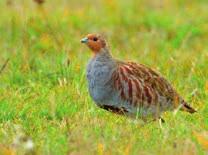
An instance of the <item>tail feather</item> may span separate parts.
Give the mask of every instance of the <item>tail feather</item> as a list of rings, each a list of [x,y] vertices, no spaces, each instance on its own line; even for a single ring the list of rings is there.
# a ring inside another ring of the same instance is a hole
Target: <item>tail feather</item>
[[[191,113],[193,113],[198,112],[196,110],[189,105],[188,106],[188,102],[187,104],[183,99],[182,104],[181,110]]]

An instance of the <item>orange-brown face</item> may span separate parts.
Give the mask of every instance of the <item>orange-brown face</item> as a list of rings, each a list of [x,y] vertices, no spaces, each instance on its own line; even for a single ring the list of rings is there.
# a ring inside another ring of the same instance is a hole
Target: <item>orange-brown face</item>
[[[87,44],[87,45],[94,53],[98,53],[100,50],[106,46],[106,42],[105,41],[100,35],[94,34],[88,34],[85,38],[81,39],[81,43],[83,43]]]

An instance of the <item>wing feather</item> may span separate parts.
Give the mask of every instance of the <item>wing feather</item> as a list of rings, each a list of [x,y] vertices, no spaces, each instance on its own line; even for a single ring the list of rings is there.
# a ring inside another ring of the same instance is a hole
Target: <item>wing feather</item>
[[[158,103],[161,96],[167,99],[168,100],[174,100],[176,93],[175,91],[169,83],[158,73],[152,69],[147,67],[143,65],[130,62],[126,63],[122,62],[118,62],[118,66],[114,73],[113,72],[114,87],[120,94],[121,99],[127,101],[135,106],[146,104],[147,105],[156,104]]]

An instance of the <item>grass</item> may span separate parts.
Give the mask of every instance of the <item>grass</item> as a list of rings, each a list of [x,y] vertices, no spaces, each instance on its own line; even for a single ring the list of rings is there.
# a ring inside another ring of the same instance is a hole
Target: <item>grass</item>
[[[195,1],[191,0],[158,1],[146,0],[139,1],[111,0],[78,1],[74,0],[68,1],[61,0],[47,1],[40,7],[32,1],[15,0],[8,4],[6,0],[0,2],[0,70],[0,113],[0,149],[5,155],[14,151],[18,154],[28,153],[24,147],[27,140],[31,139],[34,144],[34,149],[32,153],[39,154],[155,154],[208,154],[208,46],[207,42],[208,38],[208,16],[207,12],[208,4],[206,0]],[[165,123],[161,129],[159,123],[155,122],[142,125],[137,121],[110,113],[96,107],[89,95],[85,75],[85,67],[91,55],[88,49],[80,43],[80,39],[88,33],[98,32],[106,36],[114,56],[120,59],[143,63],[160,71],[174,86],[187,101],[199,111],[193,115],[181,112],[174,116],[170,111],[164,114]],[[22,140],[17,140],[20,136],[27,137]]]

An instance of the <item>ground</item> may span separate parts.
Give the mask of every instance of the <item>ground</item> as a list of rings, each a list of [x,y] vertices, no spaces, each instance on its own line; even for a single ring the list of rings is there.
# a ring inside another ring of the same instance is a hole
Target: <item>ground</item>
[[[116,154],[191,154],[208,154],[208,41],[208,5],[207,0],[176,0],[172,1],[134,0],[98,0],[90,1],[84,0],[80,1],[74,0],[55,0],[51,1],[47,0],[41,6],[30,0],[19,0],[13,1],[5,0],[0,2],[0,112],[0,146],[2,154],[17,153],[22,154],[26,152],[41,154]],[[107,112],[97,107],[89,96],[85,74],[86,65],[91,56],[89,49],[80,43],[80,39],[92,31],[106,36],[113,55],[121,60],[129,60],[145,64],[161,72],[173,85],[177,90],[198,112],[192,115],[182,112],[173,113],[169,111],[162,116],[166,121],[161,128],[157,121],[145,124],[139,120],[134,120]]]

